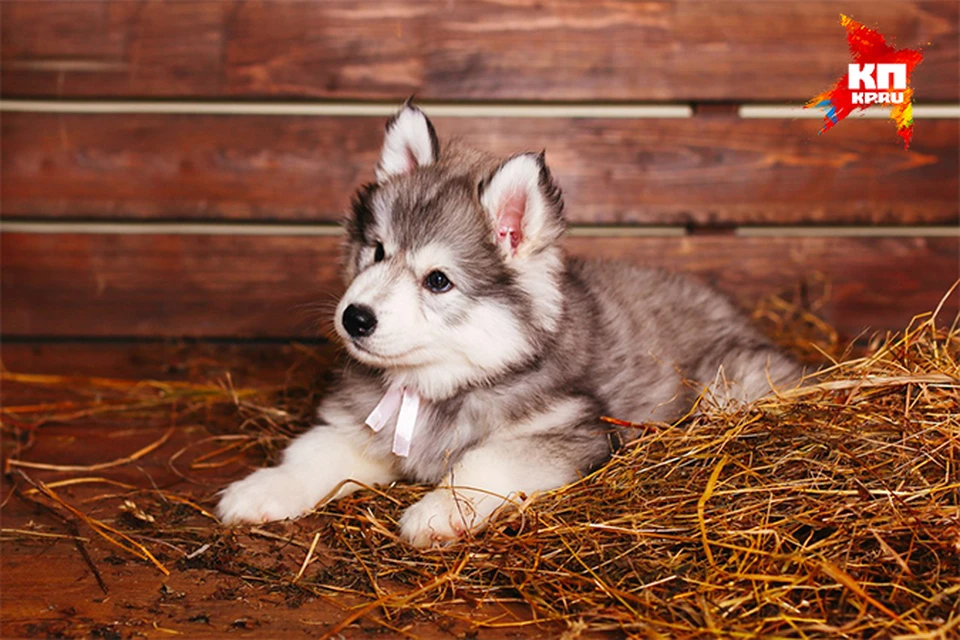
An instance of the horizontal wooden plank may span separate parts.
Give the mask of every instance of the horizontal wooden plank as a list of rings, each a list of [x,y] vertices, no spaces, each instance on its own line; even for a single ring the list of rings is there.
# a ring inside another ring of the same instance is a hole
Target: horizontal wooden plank
[[[910,150],[904,150],[889,121],[853,119],[819,137],[817,120],[753,120],[704,116],[686,120],[486,118],[436,118],[435,123],[442,140],[454,136],[501,155],[546,148],[548,160],[564,189],[570,219],[576,223],[705,224],[955,224],[960,221],[958,152],[960,120],[919,120]],[[7,112],[2,120],[2,203],[5,216],[114,219],[337,221],[357,185],[371,179],[382,138],[383,118],[329,117],[35,114]]]
[[[316,336],[342,289],[336,267],[339,239],[310,237],[74,235],[6,233],[2,234],[2,327],[7,336]],[[792,288],[820,273],[832,281],[832,296],[823,309],[826,319],[850,335],[865,329],[900,329],[915,314],[932,310],[960,273],[960,238],[741,238],[733,236],[694,236],[677,238],[572,238],[567,241],[573,254],[617,258],[689,272],[717,285],[748,306],[765,295]],[[958,298],[954,296],[945,313],[956,314]]]
[[[960,98],[958,54],[958,4],[953,0],[883,2],[850,0],[841,6],[825,0],[715,2],[603,0],[488,0],[470,3],[441,0],[392,0],[371,5],[345,0],[317,2],[247,2],[216,0],[168,3],[131,2],[127,0],[9,0],[2,4],[2,85],[5,96],[109,97],[265,97],[399,100],[412,93],[435,100],[630,101],[719,100],[803,101],[818,93],[842,74],[849,57],[839,15],[841,10],[878,29],[899,46],[924,46],[925,59],[914,75],[918,101],[956,101]]]

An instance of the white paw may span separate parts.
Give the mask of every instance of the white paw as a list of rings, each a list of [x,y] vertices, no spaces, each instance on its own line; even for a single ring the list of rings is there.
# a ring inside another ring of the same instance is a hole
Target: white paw
[[[217,514],[225,524],[248,522],[256,523],[274,521],[297,517],[312,508],[315,504],[307,488],[292,475],[280,468],[265,468],[259,470],[242,480],[235,482],[224,490],[217,508]]]
[[[476,492],[462,491],[453,492],[448,488],[441,488],[431,492],[418,502],[407,509],[400,520],[401,537],[416,547],[425,548],[433,546],[444,546],[482,528],[486,523],[490,515],[502,501],[490,496],[477,496]]]

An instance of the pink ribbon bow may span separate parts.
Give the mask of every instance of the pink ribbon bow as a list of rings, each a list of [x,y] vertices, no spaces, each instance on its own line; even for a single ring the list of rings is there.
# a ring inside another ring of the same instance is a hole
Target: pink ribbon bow
[[[384,427],[399,409],[392,450],[394,454],[404,457],[408,457],[420,404],[420,396],[415,392],[406,389],[398,384],[393,384],[367,418],[365,422],[373,431],[378,432]]]

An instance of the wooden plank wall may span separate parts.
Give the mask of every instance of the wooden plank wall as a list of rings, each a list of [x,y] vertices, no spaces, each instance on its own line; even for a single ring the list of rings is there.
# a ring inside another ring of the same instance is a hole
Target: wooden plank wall
[[[841,75],[849,58],[836,3],[811,1],[569,0],[293,2],[78,0],[9,0],[0,5],[0,61],[2,172],[2,330],[6,338],[193,336],[227,338],[286,338],[317,336],[321,310],[342,291],[336,271],[339,240],[335,226],[355,186],[371,178],[386,113],[413,92],[433,118],[441,138],[455,136],[502,154],[543,147],[566,195],[572,225],[571,252],[586,256],[610,256],[692,272],[750,305],[761,297],[825,277],[834,284],[823,313],[846,334],[900,328],[915,314],[932,309],[960,274],[959,119],[917,117],[913,145],[904,151],[890,121],[852,118],[821,137],[817,118],[740,118],[739,105],[802,104]],[[924,59],[914,77],[918,107],[939,103],[960,111],[960,5],[954,0],[883,2],[851,0],[842,9],[905,46],[924,45]],[[957,296],[945,312],[957,312]]]

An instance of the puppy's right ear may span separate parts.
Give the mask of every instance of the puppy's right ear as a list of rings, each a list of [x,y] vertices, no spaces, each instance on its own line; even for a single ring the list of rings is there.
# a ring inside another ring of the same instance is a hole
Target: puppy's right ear
[[[376,170],[377,181],[382,183],[393,177],[409,173],[420,167],[435,163],[439,156],[439,143],[433,125],[422,111],[407,101],[399,112],[387,122],[385,138],[380,160]]]

